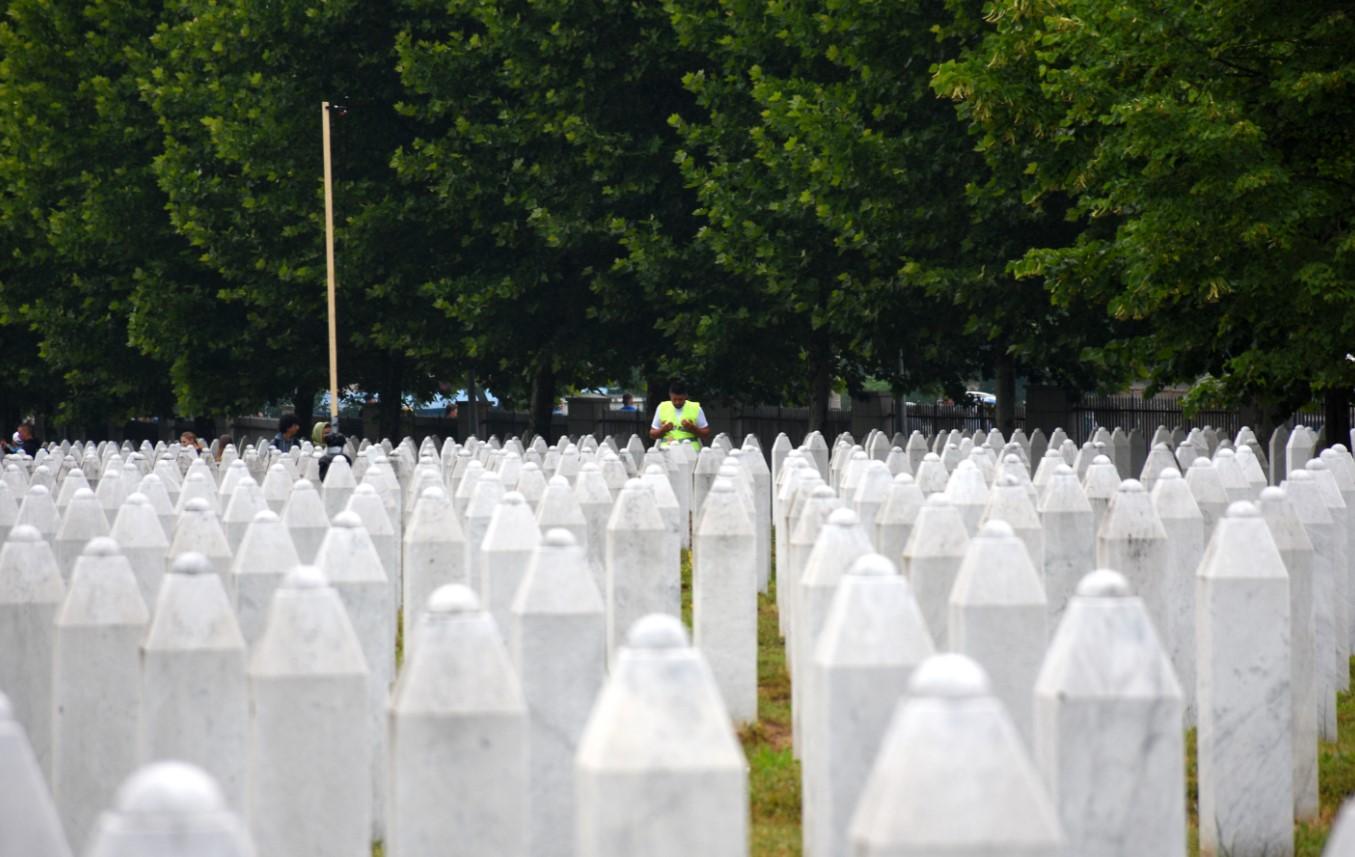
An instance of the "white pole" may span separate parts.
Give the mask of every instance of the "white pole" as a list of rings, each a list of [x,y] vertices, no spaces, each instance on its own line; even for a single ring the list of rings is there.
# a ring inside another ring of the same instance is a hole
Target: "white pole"
[[[336,298],[336,281],[334,243],[332,181],[329,102],[322,102],[322,131],[325,208],[327,280],[330,423],[338,431],[339,411],[337,353]]]

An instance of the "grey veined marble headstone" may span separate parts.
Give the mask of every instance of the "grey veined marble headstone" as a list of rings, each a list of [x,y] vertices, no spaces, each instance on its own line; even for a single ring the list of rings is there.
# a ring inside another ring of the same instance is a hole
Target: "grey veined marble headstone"
[[[598,699],[583,734],[576,759],[577,807],[577,855],[592,857],[688,857],[744,857],[747,853],[748,821],[747,764],[711,672],[699,652],[689,646],[680,621],[672,616],[651,614],[632,626],[616,657],[612,673]]]
[[[1261,513],[1251,503],[1234,503],[1218,524],[1200,566],[1197,582],[1198,688],[1199,819],[1202,854],[1250,857],[1292,853],[1294,808],[1291,718],[1289,581],[1282,558]]]
[[[1064,852],[1055,808],[1003,705],[992,694],[982,668],[961,654],[934,655],[913,673],[908,693],[897,708],[852,819],[849,835],[854,857],[925,857],[942,854],[952,857],[1057,857]]]
[[[1102,569],[1085,576],[1050,644],[1036,686],[1035,753],[1057,806],[1070,853],[1094,857],[1185,857],[1186,841],[1183,696],[1170,661],[1140,598],[1133,596],[1123,575]]]

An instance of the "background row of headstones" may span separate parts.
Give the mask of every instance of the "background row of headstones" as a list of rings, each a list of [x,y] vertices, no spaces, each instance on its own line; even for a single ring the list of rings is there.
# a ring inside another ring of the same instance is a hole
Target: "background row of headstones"
[[[338,461],[316,491],[317,458],[305,447],[283,456],[248,446],[242,456],[225,449],[221,462],[172,449],[57,448],[33,461],[7,461],[4,480],[14,506],[9,540],[0,556],[0,587],[12,579],[29,588],[23,614],[24,658],[5,658],[0,687],[14,697],[17,720],[29,730],[41,770],[50,770],[63,816],[77,817],[80,843],[115,787],[140,761],[180,757],[201,764],[224,787],[225,805],[246,811],[262,853],[339,853],[370,832],[388,839],[389,853],[425,853],[405,844],[393,810],[386,830],[384,800],[400,794],[401,771],[417,784],[406,795],[446,794],[437,790],[439,766],[420,765],[442,737],[466,728],[424,723],[439,703],[472,710],[480,690],[500,688],[492,710],[523,702],[507,719],[518,724],[481,741],[509,750],[484,762],[483,778],[461,771],[458,794],[479,812],[448,817],[445,803],[419,798],[421,826],[437,816],[447,837],[467,843],[467,818],[496,818],[507,813],[523,841],[485,840],[458,853],[571,853],[573,812],[554,805],[569,790],[579,735],[605,708],[596,690],[620,682],[623,649],[641,649],[638,661],[662,661],[682,651],[706,676],[722,729],[708,728],[706,738],[721,734],[728,759],[739,757],[728,723],[756,718],[756,590],[767,588],[774,519],[779,599],[795,686],[796,744],[804,762],[807,853],[846,853],[847,818],[870,818],[865,779],[877,754],[875,781],[899,774],[879,746],[912,669],[933,651],[945,648],[969,654],[994,678],[950,658],[912,696],[997,700],[1015,722],[1014,763],[1033,750],[1045,762],[1035,731],[1035,681],[1056,657],[1044,638],[1080,600],[1114,600],[1120,632],[1137,623],[1136,657],[1124,639],[1098,647],[1116,654],[1108,663],[1123,670],[1127,661],[1147,663],[1154,717],[1129,724],[1145,734],[1143,746],[1128,742],[1131,770],[1179,776],[1184,761],[1163,729],[1189,715],[1193,688],[1204,688],[1215,669],[1255,663],[1257,626],[1283,637],[1289,675],[1267,674],[1265,686],[1229,688],[1222,708],[1247,714],[1271,730],[1225,733],[1235,746],[1273,738],[1282,725],[1291,769],[1287,826],[1295,813],[1305,816],[1306,774],[1298,770],[1312,739],[1298,731],[1301,717],[1285,717],[1279,701],[1302,671],[1299,621],[1288,645],[1295,572],[1307,556],[1300,536],[1309,536],[1308,600],[1331,607],[1326,648],[1339,654],[1323,659],[1320,617],[1311,636],[1315,721],[1336,692],[1319,683],[1325,661],[1349,654],[1349,552],[1344,550],[1353,504],[1335,505],[1330,486],[1336,484],[1335,502],[1355,491],[1355,472],[1342,448],[1311,460],[1314,438],[1299,431],[1287,440],[1285,493],[1265,495],[1265,461],[1249,432],[1217,443],[1209,456],[1207,434],[1171,448],[1165,439],[1145,457],[1141,482],[1125,482],[1111,455],[1115,434],[1072,449],[1057,436],[1036,457],[1039,437],[918,437],[887,445],[873,432],[860,447],[842,438],[832,451],[813,434],[800,450],[781,439],[770,450],[771,469],[751,440],[738,450],[724,437],[694,456],[690,447],[647,450],[590,441],[544,448],[489,444],[371,445],[349,467]],[[628,785],[592,808],[612,810],[606,832],[579,806],[579,842],[601,847],[591,833],[636,842],[635,820],[664,814],[715,835],[746,833],[746,797],[720,803],[726,815],[695,795],[678,807],[652,806],[628,820],[622,806],[645,798]],[[344,669],[342,640],[313,653],[317,662],[297,656],[313,640],[297,631],[334,630],[345,616],[356,646],[347,646],[347,720],[327,731],[295,718],[299,687]],[[700,754],[673,741],[664,722],[638,726],[630,699],[605,731],[617,757],[594,760],[599,771],[623,758],[652,755],[655,765],[691,761],[701,781]],[[420,737],[402,765],[398,747],[400,685],[396,686],[388,765],[386,691],[394,677],[395,611],[403,611],[406,653],[400,684],[428,685],[428,699],[412,705]],[[488,644],[430,648],[428,677],[420,684],[414,655],[426,637],[424,620],[450,634],[447,616],[466,616],[490,640],[519,657],[496,657]],[[694,538],[694,641],[698,655],[687,650],[680,628],[640,619],[650,614],[679,614],[678,548]],[[1221,806],[1206,786],[1206,719],[1201,712],[1201,810],[1207,798],[1229,819],[1257,817],[1255,759],[1242,777],[1228,771],[1245,801],[1226,796]],[[1253,579],[1230,565],[1271,559],[1259,534],[1264,530],[1282,563],[1284,594],[1260,589],[1243,596],[1212,580]],[[1187,676],[1219,651],[1185,643],[1185,632],[1216,625],[1242,633],[1226,664],[1210,663],[1210,673]],[[544,619],[538,634],[529,622],[533,588],[525,582],[536,576],[569,577],[540,570],[574,566],[572,605],[561,591],[539,594]],[[253,697],[254,718],[223,729],[221,711],[240,710],[202,697],[155,698],[195,688]],[[1085,805],[1050,828],[1074,837],[1082,827],[1113,842],[1129,824],[1105,823]],[[357,752],[344,753],[350,771],[366,769],[367,778],[315,769],[322,747],[370,747],[372,753],[354,769]],[[1165,838],[1184,844],[1183,802],[1155,789]],[[1258,615],[1236,616],[1232,606],[1210,616],[1210,597],[1180,609],[1196,587],[1213,597],[1214,587]],[[52,762],[51,744],[63,729],[82,742],[71,771]],[[1231,553],[1216,546],[1229,502],[1260,502],[1261,513],[1238,507],[1230,526],[1238,543]],[[1091,729],[1083,722],[1084,740],[1126,747],[1124,729],[1110,722]],[[235,770],[223,769],[222,734],[247,735],[249,754],[235,753]],[[293,605],[290,621],[276,602],[336,603],[341,609],[308,625],[308,608]],[[325,802],[318,823],[299,825],[291,801]],[[137,710],[110,744],[118,691]],[[674,688],[652,688],[667,705],[688,708],[696,687],[677,695]],[[1230,854],[1278,832],[1246,825]],[[572,699],[574,741],[548,711]],[[54,659],[44,707],[42,647],[72,656]],[[119,604],[136,620],[133,594],[140,600],[142,620],[116,623],[106,609]],[[1322,580],[1347,583],[1336,603],[1313,589]],[[1236,693],[1272,701],[1270,709],[1240,706]],[[266,664],[271,624],[279,624],[273,648],[283,665]],[[240,796],[244,781],[268,798],[257,804]],[[1200,563],[1205,543],[1231,560]],[[555,637],[573,616],[574,647]],[[492,779],[499,804],[476,804]],[[1078,580],[1098,563],[1121,572]],[[104,625],[130,624],[114,646]],[[365,793],[371,830],[357,832]],[[1168,668],[1142,639],[1155,636]],[[1143,665],[1117,678],[1143,682]],[[466,670],[475,680],[458,685],[449,675]],[[202,592],[219,587],[214,612]],[[42,709],[57,712],[44,736]],[[60,695],[69,691],[75,715],[68,716]],[[108,650],[121,648],[121,675]],[[537,652],[535,675],[522,656]],[[524,762],[529,773],[505,777]],[[314,562],[319,573],[294,571]]]

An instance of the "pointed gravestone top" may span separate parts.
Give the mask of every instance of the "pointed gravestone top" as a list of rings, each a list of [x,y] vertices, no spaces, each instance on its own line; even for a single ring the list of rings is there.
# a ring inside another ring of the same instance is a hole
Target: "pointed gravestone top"
[[[0,692],[0,854],[22,857],[70,857],[71,852],[65,840],[61,824],[43,773],[6,697]]]

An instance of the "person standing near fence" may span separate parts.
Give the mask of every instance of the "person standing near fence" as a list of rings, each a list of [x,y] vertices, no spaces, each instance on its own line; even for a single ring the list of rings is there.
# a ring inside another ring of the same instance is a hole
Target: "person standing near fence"
[[[711,431],[708,421],[699,403],[688,399],[686,384],[675,380],[670,386],[668,401],[661,402],[658,406],[651,424],[650,437],[660,443],[684,442],[692,444],[699,449],[703,441],[709,438]]]

